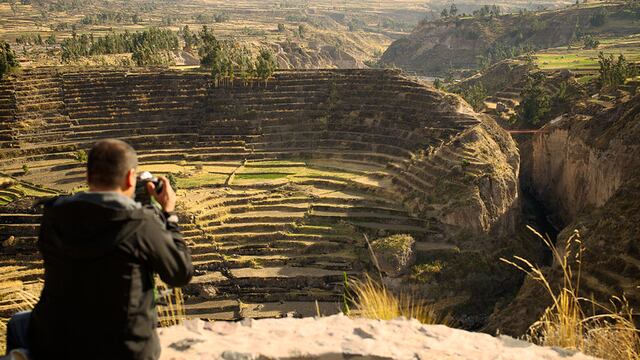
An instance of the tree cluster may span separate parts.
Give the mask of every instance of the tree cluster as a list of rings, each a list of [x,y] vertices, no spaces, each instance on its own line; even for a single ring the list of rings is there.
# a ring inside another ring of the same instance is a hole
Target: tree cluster
[[[525,86],[521,92],[521,96],[522,100],[516,108],[517,118],[523,123],[529,126],[537,126],[542,122],[543,118],[551,109],[551,97],[545,86],[545,79],[543,74],[537,73],[528,76]]]
[[[502,14],[502,10],[500,6],[494,5],[485,5],[480,8],[480,9],[473,11],[473,16],[476,17],[482,18],[487,17],[497,17],[501,15]]]
[[[230,18],[228,14],[224,13],[220,13],[218,14],[199,14],[195,17],[195,21],[198,23],[202,24],[221,23],[229,21]]]
[[[142,21],[142,20],[138,14],[131,14],[120,12],[103,12],[98,14],[86,15],[80,22],[85,25],[92,25],[115,24],[137,24]]]
[[[534,46],[530,45],[509,46],[502,43],[495,43],[487,52],[485,56],[478,56],[478,64],[481,69],[485,69],[493,64],[503,60],[508,59],[514,58],[522,55],[530,53],[536,50]]]
[[[15,41],[17,45],[38,45],[42,46],[44,43],[42,36],[39,34],[21,34],[21,35],[17,37]]]
[[[0,42],[0,79],[9,71],[14,68],[19,66],[19,63],[17,59],[14,51],[10,47],[9,43],[2,41],[4,42]]]
[[[120,34],[112,33],[100,38],[94,38],[93,34],[83,34],[79,37],[74,33],[73,37],[63,41],[61,45],[63,62],[75,61],[87,56],[98,55],[130,53],[134,53],[134,59],[139,66],[148,65],[159,65],[157,59],[150,62],[150,56],[154,56],[162,53],[166,54],[170,51],[174,51],[178,49],[179,41],[177,36],[173,31],[155,28],[133,33],[126,31]]]
[[[628,62],[625,57],[621,53],[616,61],[612,53],[607,57],[601,51],[599,54],[599,67],[600,65],[599,74],[600,74],[599,81],[601,88],[611,88],[625,83],[626,79],[637,75],[638,70],[634,64]]]
[[[266,49],[261,50],[255,59],[252,56],[250,51],[245,47],[233,41],[219,41],[210,29],[205,26],[196,37],[198,41],[190,41],[198,44],[198,53],[200,57],[201,66],[211,69],[212,77],[217,84],[224,79],[229,79],[232,83],[236,76],[246,81],[256,77],[265,81],[269,79],[277,67],[277,62],[273,53]],[[183,28],[183,37],[185,32]],[[193,39],[194,35],[190,35]]]
[[[442,10],[440,16],[443,18],[448,18],[452,17],[453,18],[457,16],[458,15],[458,11],[457,7],[454,2],[450,7],[449,9],[445,8]]]

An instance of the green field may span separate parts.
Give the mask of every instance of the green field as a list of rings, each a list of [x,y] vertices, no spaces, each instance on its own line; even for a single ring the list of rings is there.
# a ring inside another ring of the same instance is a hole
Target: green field
[[[608,38],[598,39],[600,46],[596,49],[584,49],[581,44],[571,47],[557,48],[539,51],[535,55],[536,63],[542,70],[561,70],[565,69],[574,71],[585,72],[590,72],[598,69],[598,56],[601,51],[606,55],[612,54],[616,57],[620,54],[624,55],[627,60],[633,62],[640,62],[640,36],[635,35],[633,36],[618,38]]]

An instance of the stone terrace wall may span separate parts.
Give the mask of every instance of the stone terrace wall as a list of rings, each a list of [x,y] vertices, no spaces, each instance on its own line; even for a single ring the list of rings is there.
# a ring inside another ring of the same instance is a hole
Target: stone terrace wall
[[[84,71],[60,70],[27,70],[0,85],[0,113],[3,129],[0,154],[0,170],[24,162],[51,162],[72,157],[77,149],[88,149],[97,139],[114,137],[129,141],[138,151],[142,162],[173,161],[224,161],[245,159],[326,158],[355,163],[383,165],[393,173],[393,190],[412,213],[434,221],[434,231],[442,233],[437,224],[451,225],[476,231],[509,230],[513,222],[517,199],[518,153],[512,140],[489,119],[480,118],[457,98],[408,80],[398,72],[387,70],[327,70],[279,72],[267,83],[211,85],[207,74],[195,72],[163,71],[159,72],[104,70]]]

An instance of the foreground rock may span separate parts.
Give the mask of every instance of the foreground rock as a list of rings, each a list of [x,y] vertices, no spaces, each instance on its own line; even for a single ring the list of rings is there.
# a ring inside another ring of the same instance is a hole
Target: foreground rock
[[[294,358],[321,359],[361,358],[366,359],[475,359],[592,359],[581,354],[572,354],[562,350],[539,347],[525,342],[505,337],[496,338],[482,333],[471,333],[442,326],[425,326],[416,321],[397,320],[384,322],[364,319],[353,319],[340,315],[322,318],[249,320],[238,323],[223,322],[207,323],[200,321],[192,321],[183,326],[159,330],[163,351],[161,359],[290,359]]]

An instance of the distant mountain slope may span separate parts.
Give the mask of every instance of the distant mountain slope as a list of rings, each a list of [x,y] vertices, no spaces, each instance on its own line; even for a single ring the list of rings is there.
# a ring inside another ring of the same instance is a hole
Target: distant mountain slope
[[[607,5],[571,7],[566,9],[534,13],[512,14],[500,16],[472,17],[423,22],[407,37],[395,41],[382,56],[381,63],[392,64],[406,70],[432,75],[442,74],[452,69],[465,69],[476,68],[481,61],[496,60],[516,55],[524,49],[531,48],[539,49],[566,45],[585,34],[602,35],[625,35],[640,32],[640,9],[631,9],[624,5],[608,4]]]

